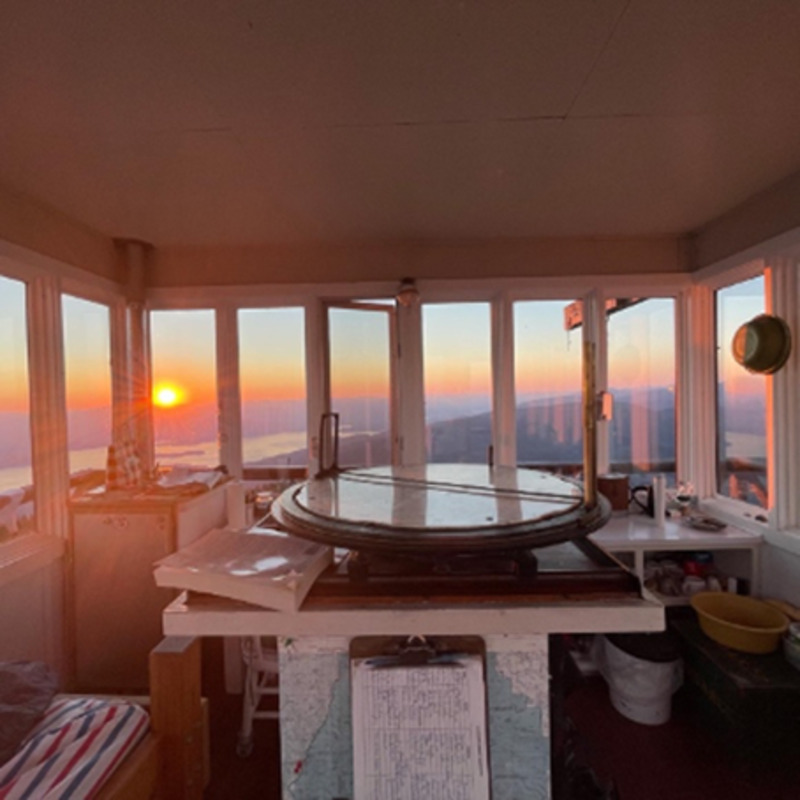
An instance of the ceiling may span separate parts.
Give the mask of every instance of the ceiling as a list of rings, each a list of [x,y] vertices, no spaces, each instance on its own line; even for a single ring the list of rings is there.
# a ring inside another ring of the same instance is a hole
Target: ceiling
[[[56,208],[101,233],[145,240],[159,246],[386,239],[671,235],[690,231],[800,168],[800,2],[757,0],[497,0],[449,2],[445,0],[194,0],[190,2],[95,0],[4,0],[0,45],[0,184]]]

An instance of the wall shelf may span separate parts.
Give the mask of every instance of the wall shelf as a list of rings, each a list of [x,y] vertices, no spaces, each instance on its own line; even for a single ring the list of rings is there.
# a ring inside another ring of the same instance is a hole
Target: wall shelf
[[[737,577],[747,579],[750,583],[750,592],[758,594],[760,579],[760,549],[764,538],[759,534],[749,532],[730,525],[718,532],[701,531],[687,526],[679,519],[667,519],[663,526],[659,526],[653,519],[642,514],[628,513],[613,516],[605,526],[591,535],[591,539],[610,553],[621,556],[632,556],[634,573],[643,581],[646,555],[666,552],[709,551],[717,555],[726,550],[736,557],[737,565]],[[666,605],[686,605],[689,597],[668,597],[654,595]],[[745,562],[743,567],[738,565],[739,560]]]

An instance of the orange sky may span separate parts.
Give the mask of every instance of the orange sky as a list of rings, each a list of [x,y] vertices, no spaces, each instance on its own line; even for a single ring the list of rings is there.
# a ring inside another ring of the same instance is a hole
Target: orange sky
[[[423,307],[426,394],[488,394],[491,390],[488,303],[458,303]],[[268,399],[302,399],[305,395],[304,325],[302,309],[240,310],[240,346],[242,398],[244,402]],[[562,313],[566,301],[515,303],[515,361],[517,393],[576,391],[581,386],[580,331],[565,332]],[[154,383],[170,380],[184,390],[188,403],[216,403],[216,352],[213,311],[155,312],[152,314]],[[340,312],[332,314],[333,386],[335,396],[387,396],[389,382],[387,315]],[[111,394],[108,343],[108,309],[102,305],[64,297],[67,393],[69,408],[101,407],[110,404]],[[641,305],[615,314],[609,321],[610,384],[618,386],[669,385],[674,384],[671,311],[661,320],[641,314]],[[0,278],[0,355],[0,409],[24,411],[27,406],[27,377],[24,370],[25,346],[18,333],[24,329],[24,288],[21,282]],[[722,378],[729,393],[763,393],[764,379],[747,372],[733,362],[728,341],[738,323],[758,312],[760,299],[733,295],[722,331]]]

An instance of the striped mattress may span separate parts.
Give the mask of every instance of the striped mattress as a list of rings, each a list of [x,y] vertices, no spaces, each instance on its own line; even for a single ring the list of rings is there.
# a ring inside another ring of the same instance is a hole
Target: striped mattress
[[[56,696],[44,716],[24,741],[15,755],[0,768],[0,800],[54,800],[58,798],[81,800],[92,798],[117,766],[145,735],[149,727],[149,717],[144,709],[130,702],[105,699]]]

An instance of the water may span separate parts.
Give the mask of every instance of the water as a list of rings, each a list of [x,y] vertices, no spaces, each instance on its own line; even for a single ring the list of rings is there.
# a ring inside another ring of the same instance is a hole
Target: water
[[[161,465],[177,465],[207,467],[216,466],[219,462],[219,447],[216,440],[197,443],[166,445],[159,445],[156,450],[156,462]],[[296,432],[251,437],[243,440],[243,455],[245,463],[255,463],[261,459],[290,453],[306,447],[306,433]],[[69,456],[70,471],[74,473],[88,469],[98,469],[105,470],[107,459],[107,446],[70,451]],[[31,466],[16,466],[0,469],[0,492],[32,485]]]

